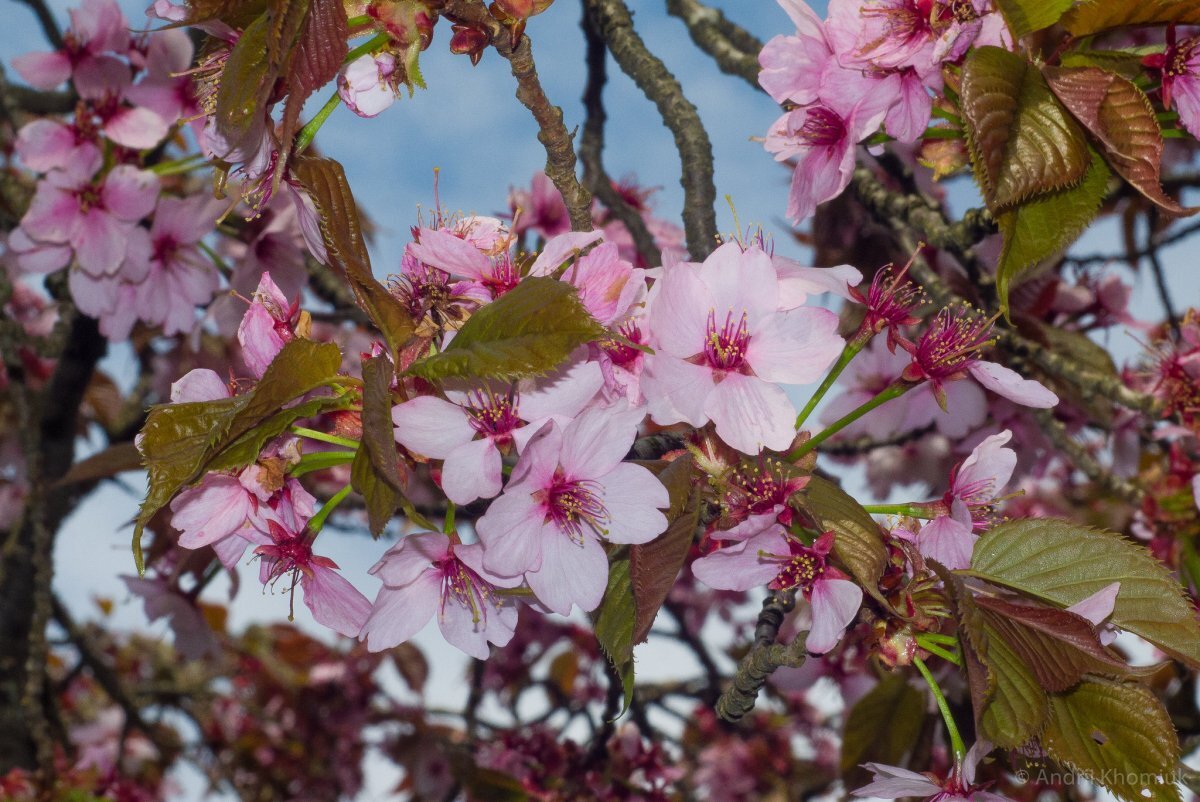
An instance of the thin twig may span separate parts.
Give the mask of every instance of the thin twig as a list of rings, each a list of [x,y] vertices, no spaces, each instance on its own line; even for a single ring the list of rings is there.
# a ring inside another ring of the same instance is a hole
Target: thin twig
[[[541,85],[528,36],[523,35],[514,43],[511,33],[494,18],[483,4],[466,0],[452,0],[442,13],[451,20],[464,22],[490,32],[492,44],[498,53],[509,62],[511,72],[517,82],[516,98],[531,112],[539,127],[538,138],[547,153],[545,172],[559,191],[566,205],[573,231],[591,231],[593,227],[591,216],[591,194],[579,182],[576,176],[576,158],[571,135],[564,123],[562,109],[550,102]]]
[[[667,0],[667,11],[684,22],[693,41],[699,48],[712,57],[722,72],[742,78],[758,90],[759,56],[763,43],[744,29],[728,20],[721,11],[706,6],[696,0]]]
[[[1195,222],[1186,226],[1180,227],[1158,236],[1152,233],[1148,243],[1144,248],[1127,253],[1093,253],[1080,256],[1066,256],[1065,261],[1077,266],[1084,267],[1094,264],[1102,264],[1121,261],[1132,263],[1149,255],[1150,250],[1155,250],[1175,244],[1200,231],[1200,222]]]
[[[684,95],[681,85],[658,57],[652,54],[634,28],[629,9],[622,0],[585,0],[586,9],[621,69],[632,78],[644,95],[655,103],[664,122],[674,136],[682,167],[681,179],[685,200],[682,214],[689,253],[694,260],[701,260],[715,249],[717,242],[717,229],[715,209],[716,193],[713,178],[713,159],[711,142],[695,107]]]
[[[586,117],[581,136],[579,154],[583,164],[585,185],[629,231],[639,254],[648,267],[661,265],[661,253],[641,214],[628,203],[615,188],[603,165],[604,130],[607,115],[603,103],[603,88],[607,79],[607,49],[602,38],[591,23],[589,15],[585,10],[581,24],[585,36],[588,77],[583,96]]]
[[[1168,324],[1177,341],[1180,336],[1180,322],[1174,306],[1161,261],[1158,255],[1158,248],[1152,243],[1159,216],[1156,208],[1151,206],[1148,218],[1149,243],[1145,250],[1145,255],[1150,264],[1152,273]]]

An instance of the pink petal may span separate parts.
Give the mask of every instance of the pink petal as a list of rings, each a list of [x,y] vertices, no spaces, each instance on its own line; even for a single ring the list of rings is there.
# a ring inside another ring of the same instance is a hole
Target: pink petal
[[[1024,378],[1014,371],[998,364],[985,361],[977,361],[970,366],[969,371],[974,378],[987,389],[1020,405],[1036,408],[1051,408],[1057,405],[1059,399],[1054,393],[1035,380]]]
[[[768,558],[764,559],[764,555],[789,555],[789,546],[782,526],[774,525],[765,531],[747,540],[723,547],[693,563],[693,572],[698,579],[713,589],[743,591],[765,586],[779,576],[780,562]]]
[[[1066,608],[1068,612],[1074,613],[1083,617],[1096,626],[1100,626],[1108,618],[1112,615],[1121,586],[1121,582],[1114,582],[1072,606]]]
[[[414,256],[422,262],[451,274],[479,280],[488,274],[491,268],[490,260],[474,245],[446,231],[431,229],[421,229],[419,233],[419,242],[411,243],[409,248]]]
[[[849,265],[840,265],[832,267],[805,267],[789,259],[774,257],[773,261],[778,277],[780,309],[792,309],[805,303],[810,295],[830,293],[846,299],[850,298],[849,287],[860,285],[863,275],[855,268]]]
[[[526,580],[538,599],[549,609],[562,615],[568,615],[573,605],[577,605],[586,613],[598,607],[607,586],[609,565],[605,551],[596,537],[588,532],[584,532],[582,544],[564,534],[556,533],[543,539],[540,569],[526,572]]]
[[[1003,447],[1012,437],[1011,431],[1006,430],[998,434],[990,436],[978,445],[959,467],[951,492],[957,497],[963,498],[971,496],[968,500],[975,501],[989,500],[995,497],[1004,486],[1008,484],[1016,465],[1017,460],[1015,450]],[[988,493],[986,499],[976,499],[975,494],[985,487]]]
[[[962,570],[970,567],[974,544],[978,538],[969,527],[948,516],[941,516],[922,527],[917,538],[918,549],[924,557],[935,560],[951,570]]]
[[[649,316],[650,328],[653,333],[655,346],[661,352],[681,359],[693,356],[703,350],[706,338],[708,310],[715,308],[711,294],[693,266],[685,263],[665,269],[656,295],[651,306]]]
[[[171,385],[170,394],[170,399],[172,403],[208,401],[230,397],[230,392],[227,384],[221,379],[219,375],[210,369],[197,368],[190,371]]]
[[[661,425],[685,422],[693,426],[703,426],[709,419],[706,410],[706,403],[714,388],[713,372],[706,366],[695,365],[678,358],[664,354],[655,354],[646,357],[640,387],[646,397],[649,413],[655,422]]]
[[[518,587],[523,584],[523,576],[504,577],[493,573],[484,566],[485,549],[482,543],[477,542],[469,544],[456,544],[453,548],[453,554],[465,565],[489,583],[497,587],[508,588]]]
[[[448,499],[458,505],[465,505],[481,498],[494,498],[502,490],[502,462],[500,453],[491,439],[487,437],[462,444],[450,452],[445,459],[442,470],[441,486]]]
[[[312,575],[302,575],[301,582],[304,593],[304,602],[317,622],[348,637],[357,637],[373,608],[368,599],[337,571],[318,565],[312,565]]]
[[[377,577],[388,587],[399,587],[413,583],[423,574],[428,571],[437,571],[436,564],[448,557],[450,543],[448,536],[440,533],[428,532],[408,535],[402,538],[399,543],[391,547],[368,572]]]
[[[79,267],[95,276],[117,273],[126,255],[125,244],[131,226],[118,220],[100,208],[94,208],[76,219],[76,223],[71,233],[70,243],[75,249]]]
[[[557,538],[566,539],[553,525],[546,525],[543,508],[532,496],[532,488],[527,485],[511,486],[490,505],[486,513],[476,523],[477,533],[485,548],[484,565],[488,570],[503,576],[514,576],[530,571],[536,571],[542,562],[544,544]]]
[[[843,349],[844,341],[837,333],[839,321],[836,314],[826,309],[811,307],[804,307],[770,315],[761,326],[752,334],[746,357],[757,376],[769,382],[792,384],[806,384],[821,378]]]
[[[757,331],[762,321],[778,308],[779,297],[777,274],[770,258],[760,247],[752,246],[744,251],[738,242],[729,242],[719,247],[708,256],[699,268],[699,276],[713,300],[711,304],[697,310],[705,315],[705,325],[709,310],[715,310],[716,326],[722,325],[727,313],[731,312],[735,321],[745,313],[751,334]]]
[[[530,275],[538,276],[551,274],[565,262],[586,247],[602,238],[603,232],[594,230],[589,232],[569,232],[550,238],[530,269]]]
[[[169,130],[168,123],[157,113],[147,108],[139,107],[124,107],[108,118],[104,125],[104,131],[108,138],[120,145],[136,150],[146,150],[154,147],[167,137]]]
[[[171,525],[180,531],[179,544],[182,548],[195,549],[209,545],[238,531],[246,524],[251,508],[249,496],[234,477],[220,474],[208,474],[199,485],[181,492],[171,503],[172,516]]]
[[[756,377],[730,373],[717,383],[705,402],[704,412],[715,423],[718,436],[731,447],[745,454],[758,454],[765,447],[779,452],[787,449],[794,439],[796,410],[784,390],[776,384],[770,383]]]
[[[56,89],[71,76],[72,66],[67,54],[55,51],[51,53],[34,52],[13,57],[9,62],[24,81],[34,88],[45,91]]]
[[[120,165],[112,170],[106,178],[102,191],[102,195],[105,208],[119,219],[129,222],[136,222],[153,212],[158,197],[159,185],[158,178],[151,172],[137,169],[130,165]]]
[[[237,566],[251,542],[244,537],[235,534],[212,543],[211,546],[223,567],[231,571],[235,571]]]
[[[487,659],[490,653],[489,642],[502,647],[512,639],[518,619],[517,605],[511,601],[500,599],[497,607],[497,598],[493,595],[484,601],[480,609],[476,610],[452,596],[447,597],[439,612],[438,619],[439,627],[446,641],[470,656],[480,660]]]
[[[667,520],[661,510],[670,507],[670,499],[665,486],[646,468],[630,463],[620,463],[599,480],[603,488],[603,502],[610,518],[605,536],[610,542],[632,544],[646,543],[655,538],[667,528]]]
[[[392,413],[396,441],[418,454],[437,459],[445,459],[456,449],[473,439],[477,433],[470,425],[468,414],[462,407],[433,396],[421,396],[393,407]]]
[[[944,790],[925,776],[905,769],[872,763],[868,763],[864,766],[875,774],[873,782],[852,792],[856,797],[874,797],[888,799],[895,799],[907,797],[929,797],[940,793]]]
[[[840,579],[821,579],[814,583],[811,596],[812,614],[812,627],[806,640],[806,650],[814,654],[823,654],[834,648],[840,640],[845,629],[856,617],[862,602],[862,589],[852,581]]]
[[[247,367],[255,378],[260,378],[282,348],[285,342],[275,327],[275,319],[262,303],[256,302],[249,306],[238,328],[237,338],[242,347],[242,357]]]
[[[516,410],[523,420],[534,422],[554,416],[573,418],[592,400],[603,385],[604,380],[599,364],[583,359],[577,359],[544,378],[523,380],[518,383],[519,402]]]
[[[379,590],[375,602],[357,634],[359,639],[367,641],[368,651],[375,652],[392,648],[416,635],[433,618],[441,599],[441,577],[439,573],[431,572],[400,588],[383,587]]]
[[[593,407],[585,411],[564,428],[559,464],[571,479],[598,479],[616,466],[626,455],[636,439],[638,426],[644,415],[642,410],[630,407],[622,401],[613,405]]]

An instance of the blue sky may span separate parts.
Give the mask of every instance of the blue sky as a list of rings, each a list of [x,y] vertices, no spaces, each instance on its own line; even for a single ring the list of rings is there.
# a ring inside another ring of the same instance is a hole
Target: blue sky
[[[509,186],[526,184],[545,159],[531,115],[513,98],[514,84],[505,62],[492,51],[477,67],[447,52],[448,26],[441,24],[421,66],[430,89],[401,100],[377,119],[363,120],[341,107],[317,137],[319,149],[342,162],[358,199],[379,229],[372,253],[377,275],[395,271],[418,207],[433,205],[433,168],[441,169],[441,199],[447,209],[490,214],[505,210]],[[663,0],[637,0],[635,25],[678,77],[706,123],[714,147],[718,196],[731,195],[742,224],[759,223],[775,235],[777,248],[783,254],[803,259],[805,252],[791,242],[783,217],[789,177],[752,138],[763,134],[779,112],[770,98],[719,72],[707,57],[692,46],[681,23],[665,14]],[[94,597],[127,598],[116,576],[131,569],[127,529],[142,489],[140,478],[132,474],[127,488],[108,486],[86,502],[69,521],[58,542],[56,587],[80,615],[92,615]],[[682,205],[678,159],[671,136],[661,125],[654,107],[612,63],[605,97],[608,113],[606,168],[615,178],[634,173],[643,185],[660,187],[654,201],[661,216],[677,219]],[[528,29],[547,95],[563,108],[569,130],[584,122],[580,98],[585,80],[577,0],[559,0],[546,13],[531,20]],[[5,2],[0,37],[0,60],[46,46],[33,16],[21,2]],[[789,19],[772,0],[711,0],[764,39],[789,30]],[[1179,306],[1197,299],[1195,246],[1183,245],[1163,253]],[[233,612],[234,625],[283,616],[287,602],[259,594],[253,582],[246,582]],[[332,554],[352,576],[362,576],[384,548],[364,537],[348,536],[331,540],[338,549]],[[1091,231],[1079,246],[1081,252],[1114,248],[1118,242],[1116,226],[1106,225]],[[459,698],[459,672],[434,671],[433,693],[450,703]],[[1135,311],[1156,310],[1156,298],[1148,275],[1136,278]],[[426,632],[420,640],[443,665],[462,665],[455,653],[442,647],[436,633]],[[118,621],[134,627],[143,624],[139,607],[127,603],[119,608]],[[1131,336],[1115,333],[1110,344],[1121,355],[1133,354],[1137,347]],[[142,25],[144,4],[121,2],[134,26]],[[728,205],[718,203],[719,228],[730,232],[735,225]],[[690,666],[690,657],[682,651],[667,661],[642,661],[644,665]],[[971,203],[973,189],[962,181],[953,194],[958,207]],[[50,2],[65,23],[66,2]],[[306,610],[299,611],[300,624],[311,629]],[[120,371],[119,356],[107,366]]]

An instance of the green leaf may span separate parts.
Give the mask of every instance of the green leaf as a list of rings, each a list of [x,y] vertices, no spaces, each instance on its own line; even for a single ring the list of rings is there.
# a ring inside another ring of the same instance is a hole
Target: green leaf
[[[1020,39],[1033,32],[1047,28],[1056,23],[1073,5],[1074,0],[997,0],[997,5],[1005,19],[1015,39]]]
[[[987,626],[1015,652],[1029,668],[1041,687],[1051,692],[1064,692],[1080,682],[1086,674],[1122,679],[1147,670],[1133,669],[1123,660],[1102,645],[1092,624],[1079,615],[1060,609],[1013,603],[998,598],[980,597],[976,600]],[[994,646],[996,638],[989,635],[989,645]]]
[[[911,684],[901,672],[883,678],[874,688],[857,702],[846,717],[840,761],[840,770],[847,788],[859,787],[866,778],[860,764],[871,762],[899,766],[918,740],[926,719],[926,695]]]
[[[1009,291],[1014,280],[1067,247],[1083,232],[1095,217],[1106,194],[1110,173],[1103,160],[1093,150],[1091,165],[1082,182],[1076,186],[1041,196],[997,215],[997,221],[1003,240],[1002,252],[997,268],[997,290],[1002,307],[1007,314]]]
[[[1081,3],[1064,16],[1063,23],[1073,37],[1079,38],[1114,28],[1128,26],[1179,24],[1184,25],[1200,24],[1200,6],[1193,0],[1139,0],[1132,2],[1121,0],[1092,0]]]
[[[294,136],[299,127],[299,118],[305,102],[316,90],[336,77],[347,54],[348,21],[343,0],[305,0],[306,14],[292,55],[289,60],[287,77],[288,89],[279,134],[286,151],[290,151]]]
[[[148,473],[148,491],[135,522],[133,549],[139,573],[144,569],[140,543],[145,524],[185,486],[197,480],[207,469],[238,469],[256,460],[261,445],[295,421],[344,404],[336,399],[313,399],[291,408],[287,404],[326,384],[339,371],[341,356],[336,344],[297,339],[287,342],[268,367],[259,383],[246,395],[216,401],[161,405],[151,409],[142,432],[141,447]]]
[[[879,526],[867,511],[854,499],[832,482],[814,475],[800,495],[801,503],[823,530],[835,532],[834,553],[866,591],[890,610],[892,606],[883,597],[877,586],[887,565],[888,555]]]
[[[668,529],[651,542],[630,546],[630,567],[631,587],[636,609],[633,643],[641,643],[646,640],[658,612],[674,584],[693,542],[699,521],[700,490],[692,484],[693,461],[689,455],[667,463],[658,473],[658,478],[668,489],[671,505],[667,512]]]
[[[1039,70],[1020,56],[998,47],[981,47],[971,51],[963,66],[960,106],[977,179],[989,208],[995,213],[1033,197],[1078,183],[1088,169],[1088,151],[1083,131],[1050,91]]]
[[[1065,67],[1098,67],[1132,80],[1145,73],[1142,63],[1143,57],[1156,50],[1161,52],[1162,46],[1144,46],[1118,50],[1081,50],[1064,53],[1059,63]]]
[[[141,432],[140,448],[148,475],[148,489],[135,522],[132,547],[139,575],[144,572],[144,561],[141,546],[141,537],[144,527],[157,511],[167,504],[179,490],[195,479],[205,460],[213,434],[227,429],[234,416],[246,402],[245,396],[213,401],[172,404],[152,407]]]
[[[270,12],[265,12],[245,28],[232,49],[221,75],[214,116],[217,129],[232,147],[249,146],[261,120],[262,110],[268,102],[277,74],[273,72],[267,56],[268,43],[271,27]]]
[[[321,232],[331,262],[344,271],[359,305],[382,334],[391,352],[394,364],[402,368],[407,363],[404,357],[405,349],[415,337],[415,323],[404,305],[376,280],[371,270],[369,256],[362,232],[358,210],[341,165],[335,160],[306,156],[293,161],[291,168],[312,199],[320,216]]]
[[[391,413],[393,405],[391,382],[394,372],[391,362],[384,356],[363,359],[362,441],[352,466],[352,486],[366,500],[370,530],[375,537],[380,534],[403,501],[406,482],[401,470],[395,443]]]
[[[1002,524],[983,534],[975,546],[971,573],[991,582],[1064,607],[1074,605],[1115,582],[1121,583],[1111,621],[1117,626],[1141,636],[1167,653],[1193,667],[1200,667],[1200,625],[1177,580],[1142,547],[1112,532],[1093,529],[1058,519],[1025,519]]]
[[[606,333],[581,304],[573,285],[547,277],[530,277],[522,280],[515,288],[475,313],[443,351],[415,362],[410,369],[411,373],[431,380],[453,377],[512,379],[544,375],[562,364],[577,347],[600,338]]]
[[[1051,696],[1047,727],[1040,740],[1047,753],[1056,761],[1071,768],[1083,778],[1092,780],[1127,802],[1179,802],[1180,796],[1174,782],[1180,751],[1174,725],[1155,694],[1140,684],[1097,680],[1086,681],[1070,692]]]
[[[1161,161],[1164,145],[1162,134],[1154,109],[1145,94],[1132,82],[1110,72],[1093,67],[1045,67],[1043,72],[1051,89],[1067,109],[1090,133],[1099,144],[1108,162],[1115,171],[1147,199],[1173,215],[1192,213],[1200,209],[1186,210],[1165,193],[1161,185]]]
[[[604,597],[592,616],[597,641],[622,680],[624,695],[623,714],[632,701],[634,686],[634,665],[633,661],[634,631],[637,613],[633,592],[629,558],[612,560],[608,583]]]

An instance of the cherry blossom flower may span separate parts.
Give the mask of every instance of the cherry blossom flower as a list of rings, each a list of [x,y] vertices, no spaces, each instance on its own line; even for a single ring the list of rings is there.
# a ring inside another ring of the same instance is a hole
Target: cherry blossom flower
[[[398,96],[397,83],[403,76],[403,69],[397,74],[398,65],[394,53],[385,51],[372,54],[364,54],[342,68],[337,80],[338,92],[344,103],[356,114],[365,118],[377,116],[393,104]]]
[[[68,124],[54,118],[40,118],[25,125],[20,129],[15,145],[16,153],[23,163],[32,170],[43,173],[65,168],[71,164],[98,164],[102,161],[98,143],[98,134],[90,120],[84,118]]]
[[[956,765],[947,778],[940,778],[931,773],[919,773],[897,767],[873,763],[864,764],[874,775],[871,783],[852,792],[854,796],[893,799],[908,797],[921,797],[929,802],[1010,802],[1009,798],[984,790],[988,784],[980,785],[975,784],[975,776],[978,765],[993,748],[989,743],[978,741],[967,753],[960,764]]]
[[[338,567],[333,560],[313,553],[311,538],[274,520],[268,520],[271,542],[257,547],[254,553],[262,559],[260,577],[265,585],[273,584],[282,578],[289,577],[293,584],[287,589],[294,594],[294,588],[298,583],[304,593],[304,601],[316,621],[348,637],[357,637],[371,610],[370,601],[337,571]]]
[[[1179,113],[1179,123],[1194,136],[1200,138],[1200,35],[1177,40],[1173,24],[1168,30],[1166,47],[1163,53],[1151,54],[1143,58],[1143,64],[1162,73],[1161,91],[1164,108],[1173,108]]]
[[[157,177],[130,165],[119,165],[103,176],[95,176],[101,165],[98,150],[93,159],[70,163],[63,169],[53,171],[42,180],[20,225],[30,239],[43,244],[71,246],[80,267],[93,276],[117,273],[126,255],[126,242],[134,225],[154,209],[159,187]]]
[[[779,525],[774,525],[752,537],[725,547],[693,563],[693,571],[698,579],[711,587],[721,590],[746,590],[763,586],[779,590],[798,588],[812,605],[812,626],[806,642],[807,651],[822,655],[833,649],[840,640],[845,629],[857,616],[863,596],[861,588],[827,561],[835,540],[833,533],[824,533],[810,546],[805,545]]]
[[[570,219],[565,203],[557,189],[546,175],[539,171],[533,175],[529,189],[510,188],[508,203],[513,217],[512,229],[514,233],[520,235],[530,230],[547,240],[570,230]]]
[[[564,270],[561,278],[577,288],[579,300],[587,310],[601,325],[608,326],[623,316],[646,290],[645,271],[621,258],[617,244],[605,242],[596,246]],[[548,259],[540,257],[531,269],[530,275],[541,275],[552,271],[551,261],[558,256],[550,248],[559,242],[571,247],[579,247],[577,243],[591,244],[587,238],[562,239],[561,235],[547,244],[543,257],[548,253],[555,254]]]
[[[498,577],[483,567],[483,547],[479,544],[463,545],[440,533],[409,534],[387,552],[369,572],[383,581],[372,610],[359,635],[371,651],[388,649],[408,640],[424,627],[436,613],[439,627],[448,642],[476,659],[487,659],[490,642],[503,647],[512,639],[518,616],[516,604],[497,596],[495,588],[510,588],[520,584],[521,579]]]
[[[260,378],[285,344],[295,338],[294,330],[299,312],[299,298],[290,303],[271,278],[269,273],[262,273],[258,287],[238,329],[237,338],[242,347],[242,357],[254,377]]]
[[[449,499],[457,504],[466,504],[479,498],[492,498],[501,491],[501,455],[523,447],[545,421],[554,419],[565,425],[594,398],[603,381],[598,364],[586,361],[575,361],[545,379],[522,381],[507,390],[498,390],[488,387],[467,391],[452,388],[446,390],[447,400],[431,396],[422,396],[393,407],[396,441],[418,454],[442,460],[441,487]]]
[[[137,316],[144,321],[162,326],[165,335],[190,332],[196,326],[196,307],[205,305],[212,299],[220,283],[216,267],[200,250],[198,243],[214,229],[217,210],[209,198],[199,195],[186,198],[164,198],[157,204],[150,230],[152,252],[147,274],[137,287],[136,297]]]
[[[922,527],[917,537],[917,545],[922,555],[935,560],[953,570],[964,569],[970,566],[974,545],[978,538],[977,532],[988,525],[991,506],[1002,488],[1008,484],[1017,463],[1016,452],[1003,446],[1012,438],[1012,433],[1007,430],[984,439],[951,474],[950,487],[943,500],[948,514],[942,514]]]
[[[539,600],[552,611],[567,615],[574,604],[589,612],[600,603],[608,578],[608,560],[600,538],[616,543],[633,544],[648,542],[664,531],[668,523],[661,510],[670,506],[666,488],[644,467],[622,461],[632,445],[644,411],[619,405],[588,409],[564,427],[551,421],[528,443],[505,490],[477,523],[478,534],[485,547],[484,567],[501,576],[523,575]]]
[[[682,263],[665,269],[651,303],[648,318],[655,354],[647,357],[641,387],[647,398],[652,419],[663,426],[682,421],[698,427],[713,421],[719,436],[732,447],[750,455],[763,449],[786,450],[794,437],[795,409],[778,382],[801,384],[817,380],[842,350],[843,341],[836,333],[838,317],[828,310],[808,307],[779,311],[779,279],[769,256],[756,246],[744,250],[736,243],[726,243],[711,254],[703,264]]]
[[[126,99],[153,112],[169,125],[181,120],[197,117],[202,112],[191,82],[185,73],[192,64],[194,49],[191,39],[182,29],[165,29],[156,31],[148,38],[145,53],[142,59],[145,75],[139,82],[127,88],[124,94]]]
[[[1010,369],[978,358],[979,354],[993,345],[992,320],[983,318],[964,306],[955,305],[941,309],[917,343],[900,342],[913,358],[903,375],[910,381],[928,381],[940,406],[946,410],[944,383],[970,375],[985,388],[1018,404],[1036,408],[1050,408],[1058,404],[1058,397],[1036,380],[1026,379]]]
[[[82,0],[80,7],[69,11],[71,23],[63,36],[63,49],[49,53],[31,53],[13,58],[11,64],[29,85],[39,90],[52,90],[74,76],[102,73],[106,67],[105,62],[120,64],[109,53],[123,53],[129,46],[129,26],[117,3],[112,0]]]
[[[743,540],[758,534],[776,523],[786,526],[791,523],[792,513],[788,503],[795,493],[807,486],[809,476],[791,476],[784,464],[760,458],[754,463],[741,465],[732,472],[721,498],[723,515],[721,525],[734,524],[727,528],[709,533],[712,538],[720,540]]]

